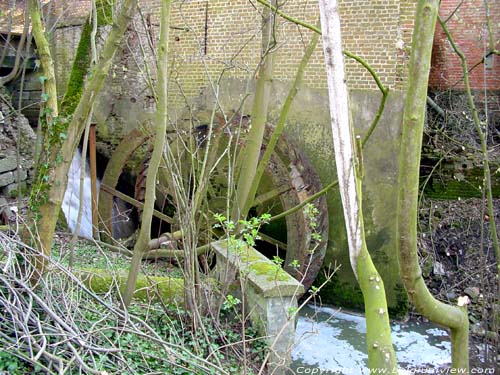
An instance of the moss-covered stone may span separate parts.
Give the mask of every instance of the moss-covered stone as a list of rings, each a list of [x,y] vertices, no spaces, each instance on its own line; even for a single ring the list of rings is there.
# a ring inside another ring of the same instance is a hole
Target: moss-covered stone
[[[332,279],[320,290],[321,299],[323,303],[339,306],[360,311],[364,311],[364,304],[362,292],[357,285],[344,281],[337,275],[333,275]],[[314,285],[318,287],[325,282],[326,278],[323,273],[320,273],[315,281]]]
[[[184,280],[179,278],[152,276],[139,275],[134,294],[134,298],[144,302],[183,303],[184,289]],[[106,269],[82,269],[75,272],[85,285],[95,293],[107,293],[115,288],[119,289],[120,293],[124,293],[127,279],[127,274],[125,270],[113,273]]]
[[[484,173],[482,167],[470,161],[471,160],[452,160],[445,162],[441,162],[441,168],[435,170],[431,176],[425,175],[421,175],[421,184],[425,183],[424,190],[425,197],[436,199],[481,198],[483,195],[483,185]],[[492,188],[492,193],[494,198],[500,197],[500,173],[496,172],[500,169],[500,163],[494,161],[490,163],[490,168]]]
[[[219,275],[225,275],[221,277],[226,279],[227,270],[234,270],[251,285],[260,296],[264,298],[301,295],[304,291],[304,287],[287,272],[253,248],[241,242],[232,243],[227,240],[221,240],[211,244],[211,247],[214,251],[217,257],[217,266]],[[242,258],[252,259],[251,262],[242,260]]]
[[[267,280],[270,281],[276,280],[283,281],[288,280],[290,277],[281,267],[275,264],[269,262],[265,262],[259,261],[261,262],[255,262],[249,265],[249,269],[257,275],[263,276],[261,275],[268,275]]]

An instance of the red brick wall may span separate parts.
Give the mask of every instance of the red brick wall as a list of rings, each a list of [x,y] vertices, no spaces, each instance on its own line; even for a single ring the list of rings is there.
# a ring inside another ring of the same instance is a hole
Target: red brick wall
[[[441,0],[440,15],[445,21],[448,17],[447,25],[456,43],[465,55],[468,63],[469,70],[474,67],[470,73],[470,83],[472,89],[481,89],[496,90],[500,89],[500,56],[492,56],[491,67],[486,67],[481,61],[489,49],[488,43],[489,36],[486,24],[486,14],[483,0]],[[443,89],[463,89],[463,71],[460,61],[439,24],[438,23],[435,34],[430,84],[430,88]],[[490,14],[491,25],[496,43],[495,48],[499,50],[500,30],[498,26],[500,19],[500,0],[487,0]]]

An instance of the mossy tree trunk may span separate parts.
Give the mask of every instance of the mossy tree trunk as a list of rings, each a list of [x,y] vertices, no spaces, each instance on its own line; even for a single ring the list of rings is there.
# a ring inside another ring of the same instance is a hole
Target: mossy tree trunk
[[[411,57],[404,115],[400,159],[398,212],[397,210],[398,231],[397,236],[401,273],[409,298],[416,307],[419,312],[432,321],[450,328],[452,343],[452,367],[468,370],[468,330],[469,324],[466,309],[445,304],[435,299],[426,287],[419,264],[417,246],[417,231],[420,159],[426,107],[427,89],[434,33],[439,1],[435,0],[419,0],[417,7],[413,37]]]
[[[44,89],[44,102],[41,109],[40,120],[40,126],[43,127],[45,158],[49,161],[45,163],[55,162],[55,158],[48,155],[51,149],[51,135],[57,131],[58,119],[58,101],[56,84],[53,60],[51,54],[49,44],[44,32],[44,27],[42,22],[40,5],[38,0],[28,0],[28,9],[31,21],[32,31],[37,47],[43,72],[42,84]],[[39,239],[37,246],[43,256],[36,260],[36,268],[41,275],[44,271],[44,256],[49,255],[52,242],[52,235],[43,236],[47,223],[51,221],[48,217],[44,217],[44,209],[43,204],[39,208],[39,202],[45,198],[48,189],[50,189],[48,182],[50,175],[47,175],[49,169],[37,167],[38,172],[37,180],[32,189],[30,200],[30,213],[35,222],[39,226],[34,226],[30,232],[25,232],[26,236],[31,236],[24,241],[30,241],[32,237]],[[46,181],[39,177],[43,173],[46,177]]]
[[[159,39],[157,64],[158,70],[157,87],[156,91],[158,95],[156,117],[156,126],[154,146],[150,162],[146,179],[146,187],[145,198],[139,235],[134,247],[132,259],[128,275],[127,283],[123,298],[124,306],[128,307],[132,299],[134,292],[141,262],[144,252],[148,249],[148,245],[151,239],[151,225],[156,195],[156,185],[158,169],[160,165],[162,158],[166,135],[168,119],[167,113],[168,73],[168,49],[169,27],[171,0],[163,0],[161,11],[160,40]]]
[[[113,58],[129,23],[137,8],[137,0],[124,0],[119,13],[104,44],[98,64],[94,68],[93,73],[83,92],[69,124],[65,119],[55,118],[48,126],[45,142],[51,146],[43,151],[47,153],[44,168],[40,168],[37,180],[33,187],[30,202],[30,206],[33,213],[32,217],[36,229],[37,247],[44,255],[49,255],[53,240],[54,232],[67,183],[67,175],[71,161],[98,94],[104,83],[112,64]],[[52,64],[50,53],[47,49],[47,59],[50,63],[42,64],[43,71]]]
[[[398,367],[392,343],[385,292],[383,282],[372,261],[366,245],[361,204],[361,184],[363,169],[361,140],[358,136],[358,145],[356,153],[353,140],[353,131],[350,120],[349,100],[345,77],[341,35],[340,20],[337,1],[325,0],[319,0],[323,45],[328,82],[329,102],[334,145],[335,159],[347,233],[351,265],[360,285],[364,299],[367,330],[366,334],[369,364],[370,369],[385,370],[391,373]]]
[[[58,117],[58,103],[54,66],[48,41],[45,36],[41,15],[40,5],[38,0],[28,0],[28,7],[32,28],[32,33],[35,40],[40,60],[41,66],[43,70],[44,77],[43,81],[45,97],[45,112],[49,114],[49,120],[54,117]]]

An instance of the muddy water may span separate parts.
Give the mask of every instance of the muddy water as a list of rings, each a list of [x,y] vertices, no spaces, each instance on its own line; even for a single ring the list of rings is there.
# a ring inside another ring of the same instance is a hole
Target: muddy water
[[[292,353],[293,362],[291,367],[298,374],[331,374],[335,373],[352,374],[368,374],[365,336],[366,324],[363,316],[342,312],[337,309],[323,307],[319,308],[309,306],[302,310],[297,324],[296,345]],[[429,323],[420,323],[416,322],[402,323],[391,323],[392,329],[392,336],[400,369],[409,370],[409,372],[431,372],[433,368],[449,365],[451,345],[446,331]]]

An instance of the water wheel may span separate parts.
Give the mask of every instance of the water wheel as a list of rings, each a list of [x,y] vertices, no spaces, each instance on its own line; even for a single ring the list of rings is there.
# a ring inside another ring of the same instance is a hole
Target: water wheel
[[[268,256],[278,255],[285,260],[284,265],[285,269],[308,288],[316,277],[322,264],[328,239],[328,223],[326,199],[323,195],[311,202],[318,212],[312,216],[310,209],[303,208],[270,223],[261,228],[257,249]],[[282,136],[267,166],[249,215],[259,215],[266,213],[276,216],[297,206],[321,189],[320,180],[305,155],[286,137]],[[227,175],[229,164],[229,154],[225,151],[241,144],[241,139],[231,136],[232,127],[236,123],[245,128],[247,119],[238,118],[229,124],[220,123],[214,134],[216,149],[214,156],[217,161],[213,167],[206,193],[205,205],[200,206],[200,214],[206,217],[206,228],[200,231],[200,242],[216,240],[222,234],[213,230],[213,213],[223,213],[227,203],[228,188]],[[113,236],[112,220],[113,192],[121,172],[136,149],[149,139],[148,135],[134,129],[119,145],[109,162],[102,181],[99,202],[99,209],[103,231]],[[202,155],[207,139],[207,126],[201,125],[192,129],[188,135],[170,134],[167,140],[184,164],[192,163]],[[176,209],[169,181],[166,173],[159,173],[159,180],[156,197],[156,209],[165,214],[162,222],[152,237],[164,232],[174,232],[181,228],[176,219]],[[143,201],[146,175],[149,161],[146,157],[137,176],[134,198],[138,201]],[[182,171],[188,187],[193,166]],[[267,125],[265,135],[264,148],[273,131],[273,126]]]

